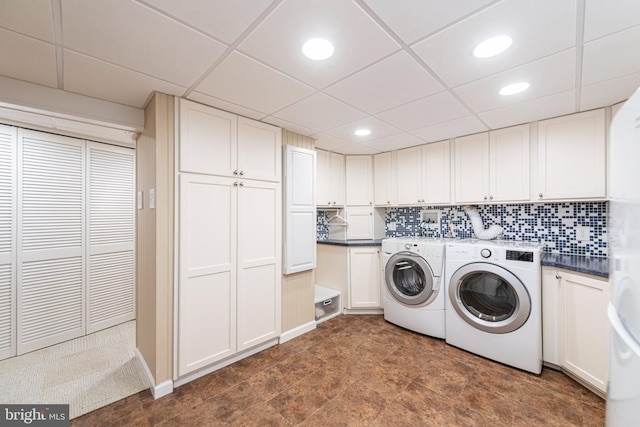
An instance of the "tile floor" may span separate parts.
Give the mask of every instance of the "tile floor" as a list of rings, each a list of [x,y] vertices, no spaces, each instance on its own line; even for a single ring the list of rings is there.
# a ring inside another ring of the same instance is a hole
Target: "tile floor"
[[[604,426],[605,404],[602,399],[559,372],[545,368],[540,377],[487,360],[445,344],[443,340],[430,338],[404,330],[386,322],[381,316],[339,316],[319,325],[316,330],[278,346],[274,347],[177,388],[173,394],[154,401],[149,391],[142,392],[72,420],[71,426],[215,426],[219,425],[256,426],[441,426]]]

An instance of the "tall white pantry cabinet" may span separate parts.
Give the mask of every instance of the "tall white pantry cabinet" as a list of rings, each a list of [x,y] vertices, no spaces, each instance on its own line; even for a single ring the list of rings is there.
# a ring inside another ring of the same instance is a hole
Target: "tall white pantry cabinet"
[[[278,338],[281,327],[281,231],[282,224],[281,189],[281,129],[180,98],[178,126],[178,178],[179,182],[178,243],[179,268],[177,289],[178,347],[177,377],[181,377],[243,351]]]

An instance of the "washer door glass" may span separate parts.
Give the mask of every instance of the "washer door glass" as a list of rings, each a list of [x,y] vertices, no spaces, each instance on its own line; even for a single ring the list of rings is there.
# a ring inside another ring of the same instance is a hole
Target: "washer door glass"
[[[404,304],[415,306],[423,305],[430,302],[436,294],[437,289],[434,289],[434,280],[432,271],[426,260],[419,255],[409,252],[399,252],[391,257],[385,267],[385,279],[388,291],[394,299]]]
[[[450,281],[449,288],[450,299],[454,309],[469,324],[481,330],[494,333],[504,333],[511,332],[521,327],[528,319],[531,309],[530,297],[526,288],[518,278],[506,269],[492,264],[482,263],[472,263],[462,267],[455,272]]]

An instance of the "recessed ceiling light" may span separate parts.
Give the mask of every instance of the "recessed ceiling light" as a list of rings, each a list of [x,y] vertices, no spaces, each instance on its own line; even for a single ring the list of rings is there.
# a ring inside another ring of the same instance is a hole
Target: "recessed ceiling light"
[[[512,95],[523,92],[524,91],[528,89],[530,85],[526,82],[520,82],[512,84],[511,84],[504,87],[499,91],[499,94],[505,96]]]
[[[368,129],[359,129],[355,131],[354,134],[358,136],[367,136],[371,134],[371,131]]]
[[[311,59],[316,60],[323,60],[328,58],[332,56],[334,51],[333,45],[328,41],[324,39],[317,38],[306,41],[302,48],[304,55]]]
[[[511,37],[504,35],[494,37],[486,40],[477,45],[473,52],[473,55],[478,58],[486,58],[494,56],[499,54],[503,52],[511,46],[512,42]]]

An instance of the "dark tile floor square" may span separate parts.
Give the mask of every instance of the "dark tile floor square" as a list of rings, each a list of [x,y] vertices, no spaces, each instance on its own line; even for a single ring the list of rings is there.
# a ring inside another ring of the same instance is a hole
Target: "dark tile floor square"
[[[560,372],[545,368],[539,376],[505,366],[447,345],[444,341],[420,335],[385,322],[382,316],[343,315],[320,324],[315,330],[179,387],[170,395],[154,400],[148,390],[72,420],[72,426],[261,426],[521,426],[605,426],[605,401]]]

